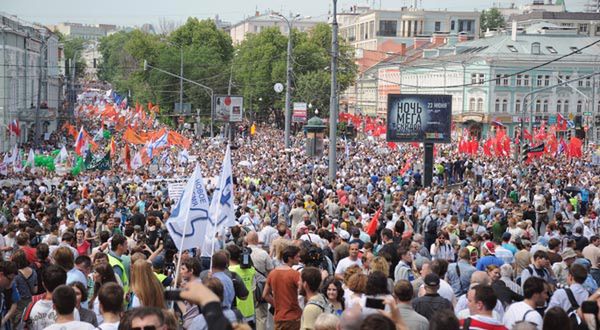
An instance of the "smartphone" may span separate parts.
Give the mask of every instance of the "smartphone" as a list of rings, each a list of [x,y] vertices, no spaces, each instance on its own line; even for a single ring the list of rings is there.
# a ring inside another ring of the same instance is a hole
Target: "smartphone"
[[[164,292],[164,296],[165,300],[170,301],[177,301],[182,300],[180,293],[181,293],[181,290],[165,290]]]
[[[596,301],[584,301],[581,306],[583,314],[594,314],[594,315],[598,314],[599,308]]]
[[[366,302],[365,307],[384,310],[383,309],[385,308],[385,304],[383,303],[383,299],[377,298],[366,298]]]

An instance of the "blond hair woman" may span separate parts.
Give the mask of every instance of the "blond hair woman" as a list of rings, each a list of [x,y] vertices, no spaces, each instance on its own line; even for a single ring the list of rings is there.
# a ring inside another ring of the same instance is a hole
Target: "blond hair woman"
[[[131,286],[132,296],[130,300],[130,308],[141,307],[151,307],[166,308],[163,291],[165,290],[154,273],[151,265],[148,261],[139,259],[133,264],[131,270]]]

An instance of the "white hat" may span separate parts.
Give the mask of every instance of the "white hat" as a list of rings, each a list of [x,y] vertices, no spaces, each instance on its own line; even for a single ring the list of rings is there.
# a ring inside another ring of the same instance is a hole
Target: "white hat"
[[[340,238],[343,240],[348,240],[350,239],[350,235],[346,230],[340,229],[339,234]]]

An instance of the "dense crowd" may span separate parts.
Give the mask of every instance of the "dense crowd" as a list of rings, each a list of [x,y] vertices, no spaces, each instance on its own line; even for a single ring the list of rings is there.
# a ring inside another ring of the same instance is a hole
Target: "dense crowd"
[[[169,195],[168,179],[188,177],[196,162],[181,159],[179,149],[167,148],[152,164],[129,172],[119,158],[109,170],[60,175],[42,168],[27,169],[0,179],[0,253],[0,277],[2,325],[5,329],[272,329],[597,329],[600,278],[599,197],[600,178],[598,168],[591,165],[589,152],[579,159],[548,155],[523,164],[514,159],[457,154],[455,144],[438,147],[433,186],[422,187],[422,149],[408,144],[389,148],[385,141],[362,135],[339,146],[337,181],[328,183],[326,158],[306,158],[302,131],[293,137],[293,151],[284,152],[282,132],[270,126],[247,123],[234,139],[232,154],[237,225],[204,240],[193,249],[179,252],[165,227],[175,204]],[[214,190],[226,143],[221,137],[196,139],[188,152],[201,166],[209,193]],[[42,153],[74,143],[66,134],[48,143]],[[100,120],[80,118],[89,129],[99,128]]]

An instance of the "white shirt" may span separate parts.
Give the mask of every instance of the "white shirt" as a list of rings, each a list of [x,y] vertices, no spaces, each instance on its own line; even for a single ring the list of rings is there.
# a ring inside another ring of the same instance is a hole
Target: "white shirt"
[[[336,274],[344,274],[347,268],[355,264],[361,267],[362,267],[362,262],[360,258],[359,259],[358,257],[356,261],[351,260],[350,257],[347,257],[341,260],[340,260],[336,268],[335,273]]]
[[[554,292],[548,304],[548,309],[557,306],[562,308],[566,313],[571,308],[571,304],[568,297],[567,292],[563,289],[559,289]],[[589,298],[589,294],[585,288],[581,284],[575,283],[570,286],[570,288],[574,297],[579,306],[581,306],[583,302]]]
[[[37,301],[31,310],[30,314],[30,318],[32,321],[31,330],[40,330],[45,329],[52,325],[56,322],[56,311],[52,308],[53,304],[51,300],[44,300]],[[75,320],[80,321],[79,311],[75,308],[74,313]],[[55,329],[62,329],[60,328],[52,328]],[[76,327],[71,329],[77,329]],[[93,329],[93,327],[90,328]]]
[[[118,328],[120,323],[119,321],[115,323],[109,323],[105,322],[98,326],[99,329],[106,330],[118,330]]]
[[[523,320],[537,324],[537,329],[542,330],[543,320],[540,314],[525,302],[517,302],[510,305],[508,309],[505,313],[503,319],[503,323],[508,329],[512,329],[513,325],[518,322]]]
[[[92,330],[96,328],[91,324],[86,322],[76,321],[68,321],[70,322],[62,323],[55,323],[43,329],[46,330]]]

